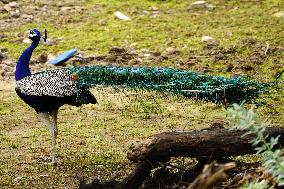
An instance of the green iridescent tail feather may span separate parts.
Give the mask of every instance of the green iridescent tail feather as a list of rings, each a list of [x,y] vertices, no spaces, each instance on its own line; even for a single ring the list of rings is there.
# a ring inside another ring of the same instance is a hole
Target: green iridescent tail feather
[[[92,87],[93,86],[118,86],[139,89],[154,90],[166,93],[170,93],[200,100],[211,101],[215,103],[237,103],[245,100],[249,100],[255,97],[266,89],[268,85],[250,81],[244,77],[229,78],[220,76],[213,76],[190,71],[171,69],[173,68],[159,68],[137,67],[106,66],[98,65],[96,66],[68,68],[71,73],[75,74],[79,78],[75,81],[79,90],[78,95],[80,100],[80,89],[84,86]]]

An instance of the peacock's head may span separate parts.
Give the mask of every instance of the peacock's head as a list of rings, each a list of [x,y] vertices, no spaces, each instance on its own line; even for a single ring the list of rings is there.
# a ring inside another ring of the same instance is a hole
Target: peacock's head
[[[32,29],[34,30],[29,30],[29,33],[28,38],[32,40],[33,42],[37,42],[38,43],[39,42],[41,38],[41,33],[36,29]]]

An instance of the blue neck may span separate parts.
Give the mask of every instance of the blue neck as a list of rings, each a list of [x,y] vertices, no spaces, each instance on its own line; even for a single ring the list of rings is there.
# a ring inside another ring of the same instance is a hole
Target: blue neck
[[[33,50],[38,46],[39,42],[40,41],[35,41],[33,42],[32,43],[30,47],[29,47],[23,52],[18,61],[16,67],[15,77],[16,81],[17,81],[27,76],[30,76],[31,74],[31,72],[29,66],[29,62],[32,55]]]

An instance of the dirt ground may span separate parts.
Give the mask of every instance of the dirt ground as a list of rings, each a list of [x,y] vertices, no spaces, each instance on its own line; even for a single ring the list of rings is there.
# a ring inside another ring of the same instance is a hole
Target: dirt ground
[[[59,135],[57,147],[59,162],[57,166],[49,165],[50,133],[39,120],[35,112],[20,100],[15,93],[14,70],[19,55],[28,44],[23,42],[25,38],[27,29],[36,27],[48,30],[48,43],[39,45],[31,60],[31,68],[32,72],[56,68],[47,61],[66,50],[76,46],[82,59],[73,58],[61,66],[112,65],[163,67],[170,67],[185,70],[191,70],[208,74],[232,77],[245,75],[255,81],[273,84],[269,91],[244,106],[257,105],[256,112],[264,119],[268,117],[272,126],[284,127],[284,87],[283,76],[279,76],[283,69],[284,46],[283,17],[272,16],[284,9],[282,1],[269,2],[264,1],[254,2],[213,0],[207,2],[216,8],[191,10],[190,5],[193,1],[113,1],[77,1],[69,0],[61,1],[25,0],[10,4],[8,0],[0,0],[0,188],[78,188],[80,178],[106,180],[112,178],[123,179],[136,165],[126,159],[126,154],[131,144],[137,141],[145,140],[154,134],[165,131],[185,131],[198,130],[209,127],[215,122],[220,122],[230,126],[226,116],[226,106],[200,102],[179,97],[139,91],[94,88],[92,91],[100,102],[97,106],[88,105],[78,108],[65,105],[59,112]],[[179,170],[189,169],[194,162],[190,159],[174,159],[170,167],[159,170],[145,181],[144,188],[185,188],[191,181],[192,177],[185,177],[189,172]],[[239,166],[228,174],[235,175],[244,169],[253,170],[259,166],[259,157],[252,156],[243,158],[252,163]],[[113,14],[118,9],[132,18],[130,22],[119,21]],[[202,42],[201,38],[206,35],[212,36],[213,40]],[[224,188],[227,183],[221,183],[216,188]]]

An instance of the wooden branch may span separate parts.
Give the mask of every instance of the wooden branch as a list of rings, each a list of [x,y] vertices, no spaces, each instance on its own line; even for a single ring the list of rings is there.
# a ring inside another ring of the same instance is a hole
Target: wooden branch
[[[225,129],[227,128],[218,128],[216,129],[212,129],[199,131],[185,132],[167,132],[155,135],[153,139],[137,145],[132,146],[129,153],[127,155],[128,159],[135,162],[148,160],[155,161],[165,161],[172,157],[180,157],[178,156],[198,158],[196,159],[201,160],[205,159],[208,161],[225,157],[249,154],[254,154],[255,151],[250,142],[255,136],[252,134],[244,136],[244,131]],[[280,128],[270,127],[264,133],[270,137],[275,137],[280,135],[279,142],[280,146],[284,145],[284,129]]]
[[[132,161],[137,162],[136,168],[130,173],[130,175],[121,181],[110,180],[110,181],[103,182],[96,180],[88,184],[82,182],[79,189],[138,189],[145,180],[150,174],[153,169],[160,166],[160,162],[165,163],[172,157],[190,157],[198,159],[199,164],[195,165],[199,167],[212,160],[219,159],[226,157],[256,153],[250,142],[255,136],[251,134],[250,135],[242,136],[245,132],[243,131],[233,130],[222,128],[210,128],[206,130],[187,132],[168,132],[155,135],[152,140],[133,146],[127,156]],[[235,165],[230,163],[222,165],[214,163],[212,165],[206,166],[201,174],[195,180],[191,185],[189,189],[209,189],[217,182],[226,178],[225,171],[234,167]],[[284,129],[271,127],[266,129],[265,133],[268,137],[268,138],[280,135],[279,142],[280,147],[284,145]]]
[[[144,161],[137,163],[137,164],[134,170],[125,178],[121,181],[117,181],[113,179],[110,180],[105,182],[102,182],[96,179],[92,181],[93,182],[87,184],[83,179],[81,179],[79,189],[138,189],[143,182],[150,174],[153,169],[160,166],[159,162]]]
[[[144,180],[150,175],[151,171],[152,170],[160,165],[158,162],[144,161],[143,162],[139,162],[129,176],[128,176],[121,182],[120,187],[122,189],[134,189],[139,188],[139,187]]]

